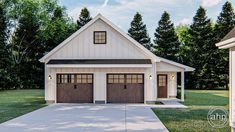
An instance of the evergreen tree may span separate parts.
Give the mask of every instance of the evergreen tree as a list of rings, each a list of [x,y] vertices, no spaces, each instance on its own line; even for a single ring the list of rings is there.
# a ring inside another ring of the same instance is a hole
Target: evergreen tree
[[[66,16],[65,9],[60,7],[55,3],[53,8],[56,8],[50,12],[53,14],[51,18],[48,18],[48,20],[51,20],[45,23],[46,27],[46,29],[43,33],[42,36],[46,36],[45,41],[46,45],[45,50],[45,52],[49,52],[50,51],[67,38],[73,33],[76,31],[76,25],[70,22],[72,21]],[[45,35],[46,34],[48,35]]]
[[[40,46],[38,35],[39,27],[39,25],[37,17],[37,12],[38,10],[37,5],[38,4],[31,1],[26,1],[21,4],[23,5],[24,3],[25,8],[21,7],[23,14],[19,17],[18,26],[17,26],[13,35],[12,48],[14,66],[15,72],[16,77],[17,75],[18,88],[22,88],[23,86],[26,88],[32,88],[32,85],[37,83],[37,67],[38,61],[36,57],[38,52],[37,50]]]
[[[189,25],[178,25],[175,30],[176,30],[177,35],[179,39],[180,44],[179,49],[179,62],[186,65],[189,65],[189,62],[191,58],[187,55],[188,51],[190,51],[190,46],[189,48],[188,44],[190,41],[189,29]]]
[[[223,6],[222,9],[222,11],[218,17],[217,23],[215,25],[216,42],[222,41],[220,40],[229,32],[234,28],[235,24],[235,15],[233,7],[231,3],[227,1]]]
[[[8,47],[6,42],[7,36],[7,26],[6,13],[4,8],[4,4],[2,3],[0,3],[0,89],[4,89],[8,88],[8,84],[10,80],[9,73],[10,60],[9,56]]]
[[[151,50],[151,42],[149,36],[147,32],[146,25],[143,23],[141,14],[138,12],[137,12],[134,17],[133,21],[131,22],[131,26],[129,30],[128,31],[129,35],[134,39],[141,44],[146,48],[149,50]]]
[[[213,40],[212,25],[211,20],[207,18],[206,14],[206,10],[202,7],[200,7],[197,11],[195,16],[194,16],[192,25],[191,25],[189,30],[190,38],[189,46],[190,48],[188,55],[191,59],[192,60],[188,63],[195,68],[196,68],[195,72],[192,73],[191,80],[189,83],[191,88],[210,88],[212,87],[211,83],[215,81],[211,79],[214,77],[213,69],[214,61],[213,57],[213,53],[216,48],[214,43]]]
[[[83,8],[81,11],[80,15],[79,16],[79,20],[77,20],[77,24],[78,28],[79,29],[89,22],[91,19],[92,21],[92,17],[91,17],[89,12],[87,8]]]
[[[174,28],[174,24],[172,23],[170,19],[170,15],[165,11],[162,16],[158,24],[158,26],[155,33],[154,34],[155,37],[154,42],[154,53],[158,56],[175,61],[178,61],[179,45],[178,37],[176,33]]]
[[[235,14],[231,3],[227,1],[223,6],[222,9],[222,11],[218,17],[217,24],[216,22],[214,32],[215,34],[215,43],[217,43],[229,32],[235,27]],[[228,50],[221,50],[217,49],[216,51],[217,55],[216,55],[218,59],[217,60],[216,66],[214,66],[215,73],[217,73],[218,79],[218,84],[221,86],[226,86],[228,89],[228,79],[229,69],[224,67],[229,67],[229,59],[228,54],[229,56]]]

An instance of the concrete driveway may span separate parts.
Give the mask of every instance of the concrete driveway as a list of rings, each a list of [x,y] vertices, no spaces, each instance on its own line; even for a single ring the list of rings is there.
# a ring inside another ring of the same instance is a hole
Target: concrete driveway
[[[0,125],[0,132],[36,132],[46,131],[55,132],[60,132],[64,131],[69,132],[127,132],[164,132],[168,131],[165,127],[152,111],[149,106],[141,104],[142,105],[109,104],[102,105],[88,104],[54,104],[14,119],[4,123]]]

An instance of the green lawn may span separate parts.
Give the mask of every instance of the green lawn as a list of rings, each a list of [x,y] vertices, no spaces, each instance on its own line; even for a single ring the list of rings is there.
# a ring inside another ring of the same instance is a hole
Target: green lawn
[[[220,129],[211,127],[207,120],[207,114],[210,109],[210,107],[217,106],[221,106],[227,109],[229,108],[228,103],[229,105],[228,98],[228,91],[220,90],[191,90],[187,90],[185,91],[186,95],[186,98],[184,104],[190,107],[186,109],[152,109],[155,113],[160,119],[168,129],[169,131],[176,132],[197,132],[201,131],[212,132],[229,132],[230,128],[228,124],[227,123],[227,127],[223,128]]]
[[[34,89],[36,90],[14,90],[0,91],[0,123],[4,122],[6,121],[17,117],[35,110],[40,108],[46,106],[45,102],[44,101],[44,90],[39,90]]]

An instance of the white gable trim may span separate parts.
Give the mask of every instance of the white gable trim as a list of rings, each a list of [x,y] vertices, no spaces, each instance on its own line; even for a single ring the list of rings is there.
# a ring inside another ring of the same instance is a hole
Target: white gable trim
[[[140,44],[135,40],[127,34],[114,24],[110,21],[104,17],[100,14],[98,14],[98,15],[85,25],[80,29],[73,34],[61,43],[48,53],[39,60],[40,62],[44,62],[45,64],[46,59],[52,55],[57,51],[67,44],[74,38],[90,26],[96,21],[99,19],[103,20],[103,21],[109,25],[118,32],[132,43],[138,48],[142,51],[152,59],[153,63],[162,61],[185,69],[185,71],[194,71],[195,69],[191,67],[185,66],[187,65],[182,65],[182,64],[171,61],[157,56],[147,49],[142,45]]]
[[[216,46],[220,48],[218,49],[227,49],[235,46],[235,37],[233,38],[231,38],[227,40],[217,43]]]

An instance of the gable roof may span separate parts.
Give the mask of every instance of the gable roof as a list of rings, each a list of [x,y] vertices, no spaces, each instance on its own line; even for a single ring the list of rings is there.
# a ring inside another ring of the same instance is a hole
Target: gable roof
[[[52,50],[44,56],[38,61],[43,62],[45,62],[45,58],[46,59],[52,55],[57,51],[67,44],[70,41],[86,29],[99,19],[100,19],[109,25],[114,29],[119,32],[119,33],[130,41],[136,46],[143,51],[144,51],[144,53],[152,58],[155,58],[155,62],[159,61],[159,58],[156,56],[151,52],[145,48],[140,44],[124,32],[115,25],[110,21],[104,17],[100,14],[97,15],[97,16],[90,21],[80,29],[74,33],[60,44],[57,46]]]
[[[235,37],[235,26],[234,28],[220,41],[224,41],[232,38]]]
[[[225,49],[233,47],[235,47],[235,27],[220,41],[220,42],[215,45],[221,49]]]
[[[162,58],[157,56],[147,49],[142,45],[135,40],[127,34],[114,24],[110,21],[104,17],[100,14],[98,14],[98,15],[81,28],[61,43],[48,53],[39,60],[41,62],[45,62],[46,59],[52,55],[57,51],[67,44],[69,42],[78,35],[94,23],[99,19],[100,19],[106,23],[118,32],[128,40],[132,43],[138,48],[141,50],[147,55],[155,62],[159,62],[162,61],[185,69],[185,71],[194,71],[194,68],[189,67],[172,61]]]

